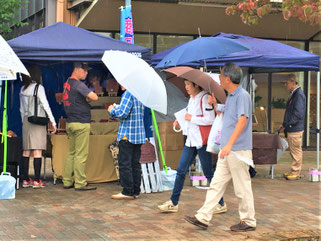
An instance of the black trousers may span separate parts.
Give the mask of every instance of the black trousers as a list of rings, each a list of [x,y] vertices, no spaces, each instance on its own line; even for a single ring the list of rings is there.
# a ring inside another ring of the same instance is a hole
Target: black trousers
[[[140,194],[141,176],[141,165],[139,162],[141,155],[141,144],[133,144],[126,140],[121,140],[119,143],[119,159],[118,157],[119,167],[120,183],[123,189],[121,194],[131,196]]]

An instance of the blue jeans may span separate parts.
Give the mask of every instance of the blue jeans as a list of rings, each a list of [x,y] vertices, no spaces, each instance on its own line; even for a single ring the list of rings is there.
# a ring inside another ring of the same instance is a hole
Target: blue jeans
[[[198,149],[195,148],[197,147],[190,147],[184,146],[179,163],[177,169],[177,175],[175,180],[174,187],[173,192],[172,190],[171,200],[174,205],[177,205],[179,200],[180,195],[183,188],[186,174],[187,173],[189,168],[196,156],[198,154],[204,174],[208,180],[210,182],[211,182],[214,172],[212,157],[212,154],[206,151],[206,146],[205,144],[202,148]],[[224,201],[222,197],[219,203],[224,206]]]

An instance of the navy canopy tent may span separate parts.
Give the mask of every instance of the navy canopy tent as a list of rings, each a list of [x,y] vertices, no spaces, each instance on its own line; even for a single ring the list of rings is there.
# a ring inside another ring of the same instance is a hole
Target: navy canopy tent
[[[217,33],[211,37],[223,37],[236,40],[250,48],[248,51],[243,51],[227,55],[226,56],[213,59],[206,60],[206,65],[212,67],[221,66],[228,62],[232,62],[240,66],[249,68],[250,73],[267,72],[282,72],[314,70],[318,71],[320,67],[320,56],[290,46],[276,41],[260,39],[241,35],[222,33]],[[172,48],[156,54],[152,56],[152,63],[154,67],[159,63],[161,59],[178,46]],[[186,63],[185,65],[198,67],[199,63]]]
[[[136,45],[130,44],[95,33],[61,22],[52,25],[29,33],[8,41],[9,44],[21,60],[35,63],[44,62],[48,62],[53,63],[61,61],[77,61],[100,62],[105,50],[118,50],[130,52],[135,54],[147,61],[149,61],[151,56],[149,48]]]
[[[62,104],[56,103],[55,94],[63,91],[63,84],[71,74],[73,69],[72,61],[84,61],[89,62],[94,71],[101,73],[103,81],[108,77],[108,71],[105,66],[101,64],[101,59],[105,50],[117,50],[130,52],[142,58],[146,61],[150,61],[151,53],[149,48],[144,47],[127,43],[98,34],[70,25],[60,22],[18,37],[9,41],[8,42],[18,56],[25,64],[28,68],[28,64],[39,64],[42,70],[43,83],[50,106],[57,121],[60,117],[65,115]],[[21,135],[21,119],[19,111],[19,94],[22,84],[21,80],[17,80],[9,87],[8,102],[8,129],[12,130],[19,135]]]

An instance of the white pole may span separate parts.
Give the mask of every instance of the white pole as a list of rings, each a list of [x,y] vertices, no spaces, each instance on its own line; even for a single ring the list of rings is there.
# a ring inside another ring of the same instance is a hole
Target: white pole
[[[317,142],[316,146],[317,152],[317,169],[319,169],[320,153],[320,72],[317,72],[317,98],[316,113],[317,117],[316,121],[317,127],[316,127],[318,132],[317,133]]]

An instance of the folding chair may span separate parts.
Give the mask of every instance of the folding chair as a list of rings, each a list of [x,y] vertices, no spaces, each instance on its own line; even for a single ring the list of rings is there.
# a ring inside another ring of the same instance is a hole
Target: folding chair
[[[141,157],[140,161],[142,170],[141,193],[162,192],[163,190],[163,186],[161,180],[161,176],[160,171],[159,162],[157,158],[157,151],[155,147],[155,143],[154,138],[150,138],[150,142],[146,142],[146,143],[142,145],[141,152]]]

